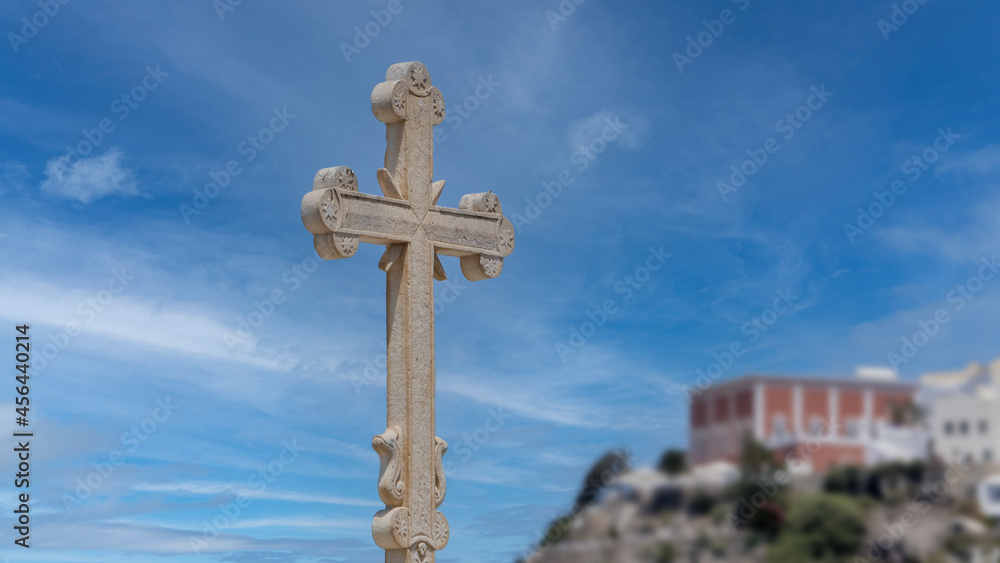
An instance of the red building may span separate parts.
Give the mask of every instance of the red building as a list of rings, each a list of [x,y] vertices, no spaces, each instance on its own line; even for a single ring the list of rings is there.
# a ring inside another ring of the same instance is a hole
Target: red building
[[[867,465],[895,459],[922,458],[926,452],[926,436],[919,429],[892,424],[892,405],[911,405],[914,400],[917,386],[880,374],[878,378],[868,377],[829,379],[753,375],[714,385],[693,395],[691,400],[689,457],[693,466],[718,461],[736,462],[740,458],[744,438],[747,433],[788,460],[793,469],[806,472],[823,472],[835,465]]]

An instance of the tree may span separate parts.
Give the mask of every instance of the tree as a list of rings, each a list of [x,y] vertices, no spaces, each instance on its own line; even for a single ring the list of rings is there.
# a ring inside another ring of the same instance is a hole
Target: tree
[[[749,432],[744,435],[742,452],[740,462],[740,469],[744,479],[753,480],[764,478],[770,478],[773,471],[784,467],[783,463],[778,460],[773,452],[766,445],[756,440]]]
[[[658,469],[662,472],[670,476],[675,476],[683,473],[687,470],[686,453],[682,450],[674,449],[670,449],[663,454],[659,462]]]
[[[566,539],[574,521],[575,515],[571,513],[556,517],[549,525],[546,532],[538,543],[539,548],[544,549],[552,545],[560,542]]]
[[[768,562],[773,563],[801,562],[806,563],[840,563],[851,560],[852,556],[858,553],[866,534],[866,514],[857,501],[844,495],[824,493],[798,498],[792,502],[785,528],[777,541],[768,552]]]
[[[614,479],[622,475],[628,471],[630,462],[629,453],[625,450],[615,450],[605,454],[595,463],[586,476],[576,500],[573,512],[577,512],[595,501],[600,492],[604,490]]]

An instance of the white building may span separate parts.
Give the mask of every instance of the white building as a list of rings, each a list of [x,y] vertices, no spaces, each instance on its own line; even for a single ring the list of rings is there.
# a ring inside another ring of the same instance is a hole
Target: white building
[[[1000,359],[986,367],[974,362],[962,371],[930,373],[921,378],[921,388],[918,400],[928,411],[927,421],[931,432],[934,455],[944,460],[980,464],[996,464],[1000,459]]]

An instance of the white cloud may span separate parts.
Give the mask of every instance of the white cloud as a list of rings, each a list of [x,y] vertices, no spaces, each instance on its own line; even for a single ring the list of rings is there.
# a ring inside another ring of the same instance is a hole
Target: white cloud
[[[588,147],[603,135],[606,146],[615,145],[631,150],[638,149],[647,129],[645,120],[639,116],[620,112],[614,112],[607,110],[601,110],[585,118],[574,121],[568,126],[567,135],[570,152],[576,151],[583,147]]]
[[[85,204],[102,197],[118,194],[132,196],[139,194],[132,173],[123,166],[121,152],[116,146],[102,155],[71,162],[72,158],[69,154],[48,160],[45,171],[46,177],[40,187],[43,192],[79,201]]]
[[[153,300],[121,295],[117,297],[106,288],[100,291],[86,291],[72,286],[52,284],[38,279],[0,280],[0,293],[5,299],[5,307],[0,313],[0,317],[11,320],[29,318],[37,323],[64,329],[73,322],[83,334],[106,337],[166,352],[229,361],[238,361],[268,369],[287,370],[291,358],[274,358],[255,353],[228,350],[222,336],[234,329],[212,316],[199,312],[201,306],[195,303],[166,305]],[[106,298],[103,304],[98,300]]]
[[[957,155],[950,159],[939,164],[936,169],[938,173],[955,172],[977,175],[985,175],[990,174],[1000,166],[1000,145],[991,144],[977,150]]]

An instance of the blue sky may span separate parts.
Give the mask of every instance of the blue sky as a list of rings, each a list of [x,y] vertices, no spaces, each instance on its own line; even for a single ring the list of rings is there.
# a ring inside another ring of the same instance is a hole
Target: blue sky
[[[349,261],[318,260],[297,211],[317,169],[348,164],[358,173],[362,191],[374,193],[384,151],[384,127],[371,115],[369,94],[393,62],[422,60],[445,97],[450,118],[438,127],[435,178],[448,180],[441,204],[455,207],[463,194],[493,189],[518,227],[516,248],[497,280],[467,283],[454,260],[443,257],[451,281],[437,283],[437,433],[450,443],[447,513],[452,539],[439,561],[511,562],[553,516],[567,509],[589,464],[610,447],[627,446],[639,464],[651,464],[665,448],[686,445],[686,390],[703,373],[724,379],[755,371],[847,376],[859,365],[888,365],[907,339],[924,343],[897,364],[902,378],[996,358],[1000,290],[988,265],[1000,244],[1000,141],[997,102],[1000,5],[987,1],[910,3],[894,15],[893,2],[804,3],[787,1],[611,2],[557,2],[450,3],[415,1],[243,3],[223,12],[210,0],[158,2],[76,1],[45,8],[46,2],[12,1],[0,7],[5,43],[0,51],[0,318],[12,343],[15,323],[30,322],[36,357],[32,382],[32,549],[0,547],[10,561],[380,562],[370,536],[378,462],[369,440],[384,429],[384,274],[375,266],[382,250],[366,245]],[[6,527],[13,521],[14,488],[0,494]],[[13,474],[12,438],[4,438],[0,469]],[[13,420],[13,394],[6,393],[0,407]],[[943,309],[948,320],[936,329],[927,322]],[[240,492],[253,500],[233,513]]]

